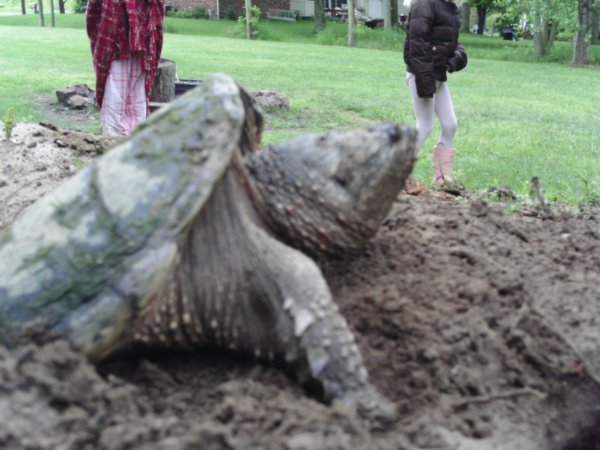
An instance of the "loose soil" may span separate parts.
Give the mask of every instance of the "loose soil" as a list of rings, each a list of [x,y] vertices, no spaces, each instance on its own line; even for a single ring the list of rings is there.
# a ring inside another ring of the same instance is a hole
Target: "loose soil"
[[[325,405],[281,371],[231,353],[203,351],[197,353],[132,355],[94,367],[62,340],[48,340],[32,326],[19,346],[10,350],[0,347],[0,449],[237,449],[340,450],[345,449],[600,450],[600,207],[587,207],[576,210],[555,206],[551,215],[539,216],[533,209],[483,198],[443,195],[412,183],[399,197],[377,235],[361,253],[333,261],[319,261],[336,300],[356,335],[373,383],[397,405],[398,419],[388,430],[368,431],[340,405]],[[18,124],[9,143],[0,131],[0,227],[8,226],[24,209],[113,143],[94,135],[42,125]]]

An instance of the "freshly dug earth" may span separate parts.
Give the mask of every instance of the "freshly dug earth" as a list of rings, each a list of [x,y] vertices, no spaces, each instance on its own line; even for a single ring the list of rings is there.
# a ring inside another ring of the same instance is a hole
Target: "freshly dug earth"
[[[354,332],[375,385],[398,406],[398,419],[389,430],[366,430],[340,405],[325,406],[281,371],[232,354],[207,350],[195,353],[127,355],[95,367],[61,340],[52,340],[33,327],[23,336],[23,343],[10,351],[0,347],[0,449],[273,449],[310,450],[376,449],[600,450],[600,207],[587,207],[576,211],[555,207],[552,218],[507,211],[506,204],[469,198],[440,197],[419,186],[410,186],[398,199],[376,237],[359,254],[332,261],[319,261],[335,298]],[[19,123],[11,143],[0,132],[0,227],[9,225],[24,208],[77,170],[74,160],[90,158],[111,144],[95,136]],[[76,143],[93,141],[93,155]]]
[[[6,139],[3,123],[0,132],[0,228],[11,222],[28,206],[56,187],[60,182],[74,174],[91,160],[116,143],[119,139],[110,137],[91,134],[73,130],[60,129],[50,122],[41,122],[37,124],[17,123],[12,130],[10,140]]]

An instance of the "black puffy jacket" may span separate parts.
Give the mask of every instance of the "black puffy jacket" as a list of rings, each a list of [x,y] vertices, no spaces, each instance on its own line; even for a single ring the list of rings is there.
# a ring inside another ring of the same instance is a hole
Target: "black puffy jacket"
[[[453,1],[445,0],[414,0],[410,10],[407,28],[407,35],[404,48],[404,60],[407,65],[407,70],[414,74],[419,97],[432,97],[436,90],[435,80],[447,81],[447,71],[453,72],[463,69],[467,63],[467,56],[464,48],[458,42],[461,23],[461,16],[460,11]]]

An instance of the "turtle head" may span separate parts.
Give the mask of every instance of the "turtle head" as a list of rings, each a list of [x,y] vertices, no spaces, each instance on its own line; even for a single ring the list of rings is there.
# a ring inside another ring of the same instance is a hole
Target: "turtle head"
[[[411,171],[416,158],[415,145],[415,135],[412,129],[389,123],[367,128],[356,134],[355,139],[347,139],[347,133],[334,136],[341,141],[333,143],[330,150],[329,164],[316,167],[333,183],[338,184],[349,196],[351,206],[359,216],[359,220],[379,222],[385,217]]]
[[[388,123],[357,130],[298,137],[280,145],[272,146],[246,158],[246,164],[262,197],[259,209],[268,226],[286,242],[314,254],[334,254],[360,248],[374,234],[385,217],[411,171],[416,157],[415,141],[416,133],[409,127]]]

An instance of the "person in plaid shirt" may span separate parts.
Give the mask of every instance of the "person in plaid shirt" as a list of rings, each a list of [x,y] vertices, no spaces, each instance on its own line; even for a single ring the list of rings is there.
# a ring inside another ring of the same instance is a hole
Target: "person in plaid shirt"
[[[148,101],[163,45],[163,24],[165,12],[164,0],[89,0],[86,15],[86,26],[91,45],[91,49],[96,77],[96,101],[101,111],[101,120],[104,134],[122,136],[128,135],[135,126],[146,117],[148,110]]]

